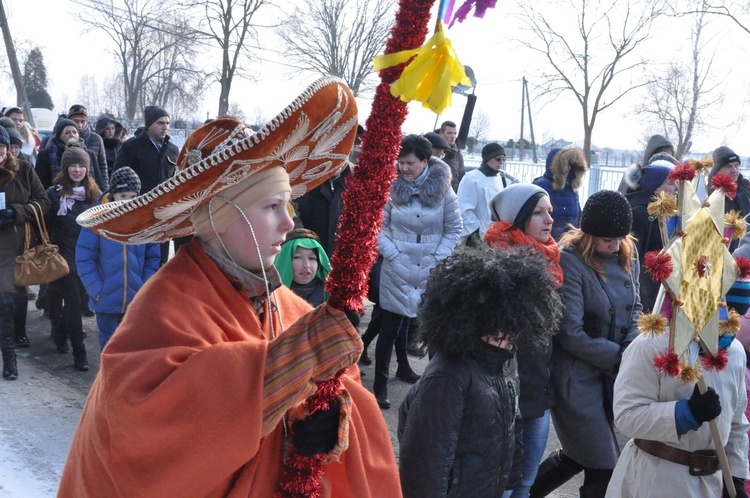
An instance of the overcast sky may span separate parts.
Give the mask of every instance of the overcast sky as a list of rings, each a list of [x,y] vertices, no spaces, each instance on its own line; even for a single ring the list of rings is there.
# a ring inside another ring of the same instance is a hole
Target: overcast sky
[[[473,67],[477,80],[477,110],[488,113],[492,123],[490,137],[505,140],[518,137],[520,132],[521,78],[525,76],[533,86],[544,63],[515,41],[525,36],[519,21],[513,17],[513,2],[502,1],[482,19],[470,17],[463,23],[457,23],[447,32],[463,64]],[[77,88],[81,75],[96,75],[101,89],[104,80],[117,69],[113,57],[107,50],[112,41],[100,32],[86,33],[74,14],[84,8],[70,0],[4,0],[13,37],[18,44],[31,42],[42,47],[49,78],[49,92],[56,106],[60,106],[67,95],[67,105],[77,103]],[[727,144],[742,155],[750,154],[750,146],[745,144],[749,125],[742,115],[746,98],[748,55],[744,48],[750,41],[750,36],[728,25],[714,22],[707,33],[716,52],[714,63],[714,79],[726,96],[724,105],[714,107],[706,118],[713,126],[702,131],[694,137],[693,151],[709,152],[719,145]],[[259,107],[268,119],[279,111],[318,76],[311,74],[296,74],[285,64],[280,42],[272,32],[262,32],[258,54],[264,62],[247,67],[258,79],[254,82],[236,80],[229,101],[237,102],[248,117]],[[622,101],[599,115],[594,131],[593,143],[601,147],[642,150],[646,132],[642,119],[632,115],[636,98]],[[581,109],[569,93],[542,107],[540,102],[532,103],[535,137],[538,144],[555,137],[575,142],[583,140]],[[652,67],[662,66],[670,60],[690,56],[689,37],[689,21],[685,19],[662,19],[656,26],[647,48]],[[437,116],[413,102],[405,126],[405,132],[426,132],[434,126]],[[196,112],[196,120],[215,115],[218,102],[218,84],[205,95],[201,109]],[[444,112],[439,121],[450,119],[460,123],[466,98],[455,93],[453,106]],[[4,89],[0,91],[0,104],[5,105],[16,103],[11,79],[6,75]],[[360,98],[360,121],[364,124],[371,103],[370,99]],[[217,55],[208,53],[202,59],[202,64],[210,65]],[[570,10],[560,7],[553,15],[563,19]],[[278,10],[268,9],[268,16],[278,15]],[[529,137],[528,118],[523,136]],[[285,6],[302,0],[290,0]]]

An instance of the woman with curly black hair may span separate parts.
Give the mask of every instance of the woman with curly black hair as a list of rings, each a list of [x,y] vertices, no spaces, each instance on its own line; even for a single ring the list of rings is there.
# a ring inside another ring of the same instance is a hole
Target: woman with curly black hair
[[[467,248],[458,251],[436,266],[430,274],[419,310],[419,336],[436,354],[430,361],[420,381],[414,386],[401,406],[399,415],[400,473],[403,494],[406,498],[452,496],[500,497],[509,479],[514,458],[518,462],[520,443],[515,421],[518,415],[518,381],[514,351],[516,347],[545,347],[561,316],[561,304],[547,261],[530,249],[511,249],[496,252],[488,248]]]
[[[590,196],[583,209],[580,228],[569,230],[560,241],[564,282],[559,292],[566,310],[554,341],[552,378],[555,388],[555,405],[552,409],[552,420],[563,449],[552,453],[542,464],[530,492],[530,497],[544,497],[582,470],[586,474],[579,494],[583,498],[603,498],[620,452],[614,430],[612,401],[614,380],[625,348],[638,334],[637,321],[641,313],[638,254],[631,231],[632,215],[630,205],[624,195],[617,191],[603,190]]]

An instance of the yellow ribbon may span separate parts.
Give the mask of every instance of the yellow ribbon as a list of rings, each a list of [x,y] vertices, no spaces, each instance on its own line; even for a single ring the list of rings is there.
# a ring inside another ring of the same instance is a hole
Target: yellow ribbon
[[[377,71],[395,66],[413,59],[404,69],[400,77],[390,85],[390,89],[393,96],[405,102],[416,101],[422,102],[423,106],[430,109],[437,114],[441,114],[443,110],[451,104],[452,98],[452,86],[459,84],[467,86],[472,86],[459,59],[455,50],[442,29],[442,23],[438,19],[434,35],[420,48],[374,57],[374,67]]]

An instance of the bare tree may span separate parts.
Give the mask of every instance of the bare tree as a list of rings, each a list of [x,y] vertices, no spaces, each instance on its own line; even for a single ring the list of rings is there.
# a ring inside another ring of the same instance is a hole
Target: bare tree
[[[102,91],[101,100],[102,112],[110,114],[119,118],[125,116],[125,109],[122,97],[124,93],[124,86],[122,76],[118,73],[114,73],[105,78],[102,86],[104,90]]]
[[[486,139],[492,126],[490,115],[483,111],[478,111],[474,116],[471,123],[470,133],[478,142]]]
[[[95,76],[90,74],[85,74],[80,78],[78,87],[76,93],[77,102],[87,106],[92,114],[96,114],[100,112],[100,94]]]
[[[584,154],[590,158],[592,134],[599,114],[612,106],[626,95],[648,83],[624,81],[619,87],[612,84],[624,80],[627,74],[634,78],[647,62],[638,55],[638,49],[648,39],[652,25],[657,18],[665,12],[665,2],[661,0],[566,0],[553,5],[527,2],[522,5],[520,17],[531,33],[531,39],[519,42],[543,57],[551,70],[541,75],[542,83],[539,90],[547,98],[553,99],[567,92],[572,93],[580,106],[584,132]]]
[[[246,122],[246,116],[239,103],[235,102],[232,102],[229,107],[227,111],[226,115],[235,119],[242,122]]]
[[[350,88],[355,96],[372,88],[364,81],[374,72],[373,58],[383,51],[387,37],[394,22],[394,0],[321,0],[317,2],[310,2],[304,7],[297,7],[291,17],[276,31],[286,44],[288,59],[302,70],[307,70],[324,75],[332,75],[342,78]]]
[[[221,49],[222,59],[220,72],[217,76],[220,86],[219,106],[217,116],[226,116],[229,108],[229,98],[234,76],[241,74],[241,61],[253,59],[250,49],[250,41],[257,41],[257,26],[252,23],[253,17],[262,6],[269,3],[265,0],[200,0],[190,4],[198,7],[204,12],[204,21],[209,26],[207,36]]]
[[[723,101],[723,94],[718,91],[719,83],[709,83],[709,76],[712,72],[713,54],[704,59],[703,55],[707,48],[702,36],[708,23],[705,0],[698,0],[695,4],[694,20],[691,37],[691,59],[689,63],[673,62],[662,73],[655,73],[647,88],[646,96],[636,108],[637,115],[652,117],[664,135],[673,138],[676,144],[675,157],[681,160],[690,150],[694,131],[704,125],[702,115],[709,109]]]
[[[145,88],[158,78],[166,78],[169,72],[182,72],[184,68],[170,65],[170,58],[165,55],[174,50],[184,50],[195,42],[196,33],[184,22],[170,25],[171,19],[180,19],[171,0],[79,0],[75,2],[87,8],[80,13],[80,20],[90,29],[97,29],[106,33],[114,43],[113,53],[119,63],[124,85],[123,96],[127,118],[133,119],[139,103],[143,102]]]

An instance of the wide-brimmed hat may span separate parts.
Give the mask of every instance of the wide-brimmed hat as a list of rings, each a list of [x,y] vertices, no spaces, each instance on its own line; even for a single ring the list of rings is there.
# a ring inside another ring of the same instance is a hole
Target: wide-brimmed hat
[[[111,240],[134,244],[163,241],[192,234],[194,230],[190,218],[196,209],[224,190],[261,171],[276,167],[284,167],[289,175],[293,198],[297,198],[339,172],[345,164],[354,141],[358,122],[356,102],[349,88],[340,79],[327,77],[315,82],[268,124],[256,133],[237,120],[226,118],[214,120],[194,131],[184,144],[177,161],[178,173],[152,190],[129,201],[109,202],[87,210],[77,218],[78,223]]]

